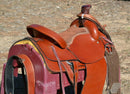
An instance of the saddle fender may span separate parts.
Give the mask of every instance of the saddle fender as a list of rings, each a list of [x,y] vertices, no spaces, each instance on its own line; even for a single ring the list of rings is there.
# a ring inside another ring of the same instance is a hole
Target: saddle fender
[[[105,59],[104,58],[99,61],[95,63],[91,64],[86,64],[87,70],[88,71],[86,71],[88,76],[86,77],[83,89],[82,90],[81,94],[102,94],[103,88],[105,82],[107,69],[107,65]]]

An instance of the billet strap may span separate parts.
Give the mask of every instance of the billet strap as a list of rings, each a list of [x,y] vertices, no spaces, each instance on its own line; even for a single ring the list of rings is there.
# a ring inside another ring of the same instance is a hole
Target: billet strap
[[[107,69],[108,71],[107,74],[108,72],[107,77],[107,86],[106,90],[111,94],[121,94],[120,89],[120,73],[119,58],[116,50],[113,46],[112,49],[112,50],[113,51],[109,52],[106,50],[105,54],[107,63],[107,67],[109,69]]]
[[[63,72],[61,66],[61,62],[58,56],[54,47],[52,46],[51,46],[55,56],[56,56],[60,70],[60,78],[62,91],[62,94],[65,94],[65,88],[63,80]]]
[[[22,68],[22,72],[23,71],[23,67],[25,67],[27,76],[27,79],[30,79],[26,81],[28,82],[27,86],[28,84],[28,88],[25,89],[27,90],[26,93],[29,94],[34,94],[35,92],[34,93],[35,85],[35,79],[33,66],[30,59],[25,55],[19,55],[19,57],[17,56],[11,56],[8,60],[7,65],[6,63],[5,74],[5,93],[8,94],[14,94],[14,73],[13,75],[14,71],[14,68]],[[17,65],[19,66],[15,67],[13,65],[13,61],[15,60],[17,61]],[[22,74],[24,75],[23,72]]]
[[[75,94],[77,94],[77,88],[78,76],[78,62],[74,62],[73,64],[74,68],[74,88]]]

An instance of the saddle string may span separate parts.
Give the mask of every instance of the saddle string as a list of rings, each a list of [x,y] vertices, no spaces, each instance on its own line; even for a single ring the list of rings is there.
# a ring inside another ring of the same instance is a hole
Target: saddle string
[[[64,89],[65,85],[64,87],[63,74],[63,72],[61,66],[61,62],[58,56],[54,47],[52,45],[51,47],[56,58],[59,66],[60,72],[60,76],[61,80],[60,78],[61,83],[62,93],[65,94],[65,87]]]
[[[110,40],[102,36],[103,39],[110,44],[113,45],[113,42]]]

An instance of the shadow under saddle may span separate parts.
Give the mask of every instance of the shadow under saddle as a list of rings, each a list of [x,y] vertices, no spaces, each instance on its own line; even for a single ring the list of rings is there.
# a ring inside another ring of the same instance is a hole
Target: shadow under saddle
[[[109,35],[106,31],[94,17],[89,14],[90,5],[83,6],[80,14],[78,14],[78,18],[71,23],[70,28],[65,31],[58,34],[51,30],[40,25],[35,24],[27,26],[27,31],[33,38],[26,38],[18,41],[14,43],[10,49],[8,57],[8,62],[5,64],[4,71],[3,91],[1,88],[1,94],[17,94],[16,86],[17,88],[18,84],[16,82],[18,75],[18,69],[21,68],[22,72],[22,77],[25,78],[23,82],[27,84],[23,87],[26,88],[25,93],[18,92],[18,94],[102,94],[106,78],[107,78],[107,88],[108,94],[120,94],[120,88],[112,92],[112,85],[115,83],[120,83],[119,76],[119,60],[114,46]],[[56,92],[55,88],[58,89]],[[59,79],[56,81],[54,80]],[[26,70],[26,75],[25,73]]]

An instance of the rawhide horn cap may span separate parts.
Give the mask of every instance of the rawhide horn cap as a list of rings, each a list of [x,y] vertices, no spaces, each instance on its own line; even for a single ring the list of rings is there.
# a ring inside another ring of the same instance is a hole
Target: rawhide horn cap
[[[85,14],[89,14],[89,11],[92,6],[90,5],[83,5],[81,8],[81,13]]]

